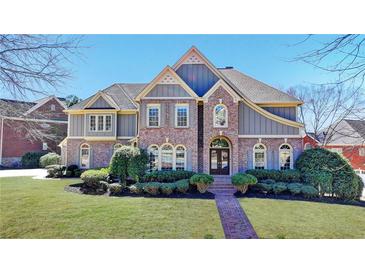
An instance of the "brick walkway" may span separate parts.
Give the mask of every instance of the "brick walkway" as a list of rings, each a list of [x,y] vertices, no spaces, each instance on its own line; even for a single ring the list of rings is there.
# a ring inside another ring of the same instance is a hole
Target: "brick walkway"
[[[257,239],[258,237],[256,233],[238,201],[233,195],[236,191],[233,186],[230,182],[230,179],[224,178],[215,178],[215,183],[207,190],[215,194],[215,199],[217,207],[226,238],[229,239]]]

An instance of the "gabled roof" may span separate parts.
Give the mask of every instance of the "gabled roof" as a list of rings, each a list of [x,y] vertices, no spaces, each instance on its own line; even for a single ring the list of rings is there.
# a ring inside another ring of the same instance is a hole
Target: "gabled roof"
[[[35,105],[31,108],[26,111],[25,115],[29,114],[33,112],[43,105],[50,101],[51,100],[56,100],[60,105],[62,107],[65,109],[67,109],[67,107],[64,101],[64,98],[59,98],[55,96],[52,95],[35,101],[36,105]]]
[[[137,109],[135,102],[134,104],[134,99],[141,91],[147,84],[140,84],[116,83],[99,92],[105,94],[113,100],[117,104],[120,109]],[[69,108],[71,110],[80,110],[85,108],[88,104],[96,95],[96,94],[74,105]]]
[[[360,135],[361,137],[365,139],[365,120],[355,120],[345,119],[346,122],[352,127],[354,131]]]
[[[330,126],[327,132],[327,136],[323,136],[323,140],[321,141],[326,141],[326,145],[365,145],[365,121],[360,120],[345,119],[341,121]]]
[[[4,99],[0,98],[0,115],[12,117],[19,117],[24,116],[25,111],[26,112],[34,106],[37,104],[33,102],[20,101],[18,100]]]
[[[298,99],[270,86],[244,74],[237,70],[230,68],[224,68],[219,70],[224,76],[229,83],[235,86],[237,91],[241,93],[242,96],[246,96],[248,99],[257,104],[264,103],[289,103],[302,104],[303,102]]]

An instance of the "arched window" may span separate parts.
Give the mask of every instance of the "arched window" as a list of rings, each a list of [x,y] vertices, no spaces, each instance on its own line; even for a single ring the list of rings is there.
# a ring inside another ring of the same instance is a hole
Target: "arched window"
[[[310,143],[306,143],[304,147],[305,150],[312,149],[312,145]]]
[[[253,159],[253,163],[254,169],[265,169],[266,167],[266,148],[263,144],[259,143],[254,146]]]
[[[186,168],[186,151],[184,147],[180,145],[176,147],[175,152],[175,164],[176,170],[185,170]]]
[[[161,170],[172,170],[173,168],[173,149],[172,145],[168,144],[166,144],[162,146],[161,151]]]
[[[159,160],[159,149],[157,145],[151,145],[147,150],[149,158],[149,165],[148,167],[149,171],[153,171],[158,170]]]
[[[214,127],[227,127],[228,125],[228,113],[227,108],[226,106],[222,104],[219,104],[214,107],[213,120]]]
[[[211,148],[229,148],[229,145],[226,139],[222,138],[217,138],[213,140],[210,145]]]
[[[90,166],[90,147],[89,145],[85,143],[80,146],[80,168],[83,169],[88,169]]]
[[[288,144],[282,144],[279,148],[279,154],[280,170],[285,170],[294,168],[293,167],[293,152],[291,146]]]

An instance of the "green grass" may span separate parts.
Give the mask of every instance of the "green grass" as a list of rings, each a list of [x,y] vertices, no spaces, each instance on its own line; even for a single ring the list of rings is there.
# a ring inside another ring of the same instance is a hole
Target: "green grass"
[[[318,238],[322,239],[325,238],[365,238],[365,208],[361,207],[308,202],[275,200],[251,198],[242,198],[240,202],[260,238]]]
[[[136,198],[125,197],[121,198],[100,196],[82,195],[63,191],[65,185],[78,182],[78,180],[35,180],[28,177],[17,177],[13,178],[0,178],[0,238],[7,238],[213,238],[225,238],[214,200],[192,199],[170,199]]]

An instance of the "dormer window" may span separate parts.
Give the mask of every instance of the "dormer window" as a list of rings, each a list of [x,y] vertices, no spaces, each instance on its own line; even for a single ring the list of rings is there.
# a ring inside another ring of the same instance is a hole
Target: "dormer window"
[[[51,104],[50,107],[51,111],[55,111],[56,109],[55,105],[53,104]]]
[[[227,108],[226,106],[222,104],[219,104],[214,107],[213,119],[214,127],[227,127],[228,125],[228,113]]]
[[[160,105],[158,104],[149,104],[151,105],[147,105],[147,123],[148,127],[159,127],[160,125]]]

